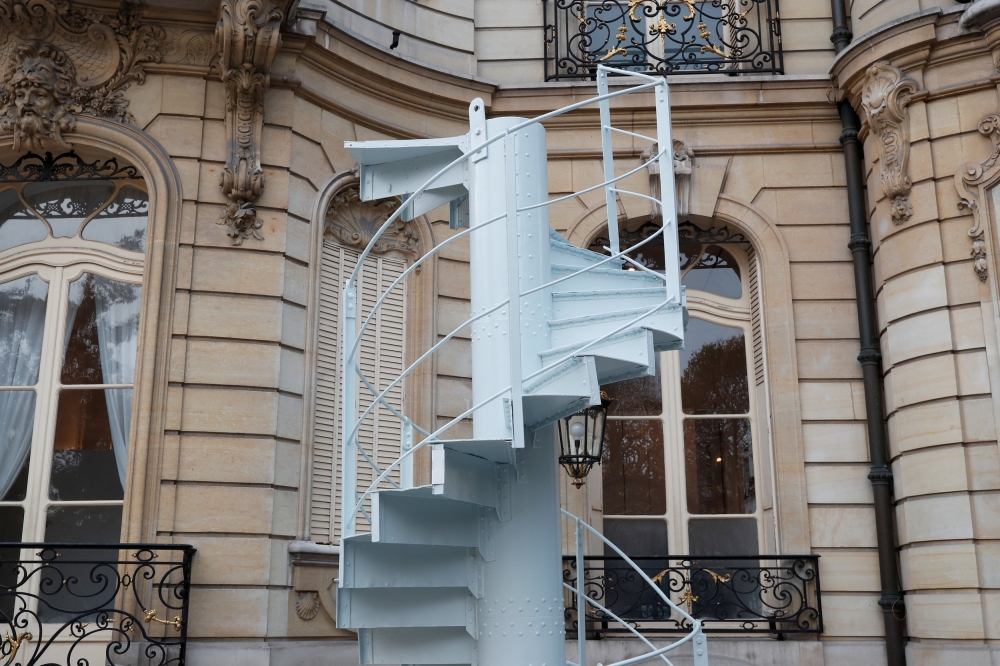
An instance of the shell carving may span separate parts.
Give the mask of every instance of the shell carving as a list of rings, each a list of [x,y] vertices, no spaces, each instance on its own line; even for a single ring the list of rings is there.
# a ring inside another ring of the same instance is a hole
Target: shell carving
[[[296,613],[300,619],[307,621],[312,620],[319,612],[321,605],[318,593],[314,591],[308,591],[306,592],[298,592],[295,604]]]

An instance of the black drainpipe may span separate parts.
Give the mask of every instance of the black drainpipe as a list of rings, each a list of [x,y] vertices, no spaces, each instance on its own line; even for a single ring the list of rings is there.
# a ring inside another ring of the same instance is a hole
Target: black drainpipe
[[[884,417],[881,357],[871,274],[871,243],[868,234],[864,189],[864,169],[863,148],[859,139],[860,118],[846,99],[837,104],[843,128],[840,140],[844,150],[851,236],[848,245],[853,258],[861,349],[858,359],[862,366],[871,467],[868,477],[873,487],[881,593],[879,604],[883,611],[888,666],[905,666],[904,601],[901,591],[895,540],[894,507],[892,493],[892,477],[887,458],[888,450]],[[851,42],[852,34],[848,27],[844,0],[831,0],[834,28],[831,39],[838,54]]]

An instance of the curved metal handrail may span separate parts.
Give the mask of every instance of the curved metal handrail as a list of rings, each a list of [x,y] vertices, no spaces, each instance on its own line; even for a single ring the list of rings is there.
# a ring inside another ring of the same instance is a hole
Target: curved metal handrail
[[[345,531],[356,523],[358,510],[364,512],[364,502],[388,476],[390,472],[418,450],[428,444],[440,441],[441,434],[478,409],[512,390],[510,386],[465,411],[432,433],[413,423],[414,428],[425,436],[424,440],[407,450],[383,470],[374,461],[357,440],[362,425],[381,404],[396,418],[405,422],[406,418],[385,397],[419,366],[469,325],[509,304],[509,299],[471,317],[425,352],[382,390],[374,388],[357,363],[357,356],[364,334],[390,293],[422,265],[446,246],[484,227],[507,217],[505,213],[453,235],[432,248],[408,267],[386,288],[356,331],[344,362],[352,364],[355,372],[374,399],[355,421],[343,439],[345,447],[350,443],[361,450],[363,458],[378,475],[363,493],[354,492],[356,505],[354,511],[341,517]],[[363,265],[378,241],[411,203],[451,169],[478,154],[485,148],[524,128],[571,111],[617,97],[650,89],[662,84],[663,79],[623,71],[626,75],[634,75],[649,82],[583,100],[514,125],[468,150],[435,173],[404,200],[375,233],[359,257],[344,288],[353,289]],[[647,161],[621,175],[571,194],[517,209],[521,212],[549,206],[594,190],[608,187],[650,166],[665,155],[671,147],[664,147]],[[523,379],[527,381],[568,361],[608,338],[636,324],[672,302],[665,300],[623,326],[590,342],[579,349]],[[591,266],[519,294],[519,299],[615,260],[632,261],[626,254],[664,234],[665,226],[633,247],[615,253]],[[617,192],[651,198],[641,194],[613,188]],[[653,138],[630,133],[637,137],[653,142]],[[619,71],[600,65],[601,70]],[[388,481],[394,486],[400,486],[392,480]]]
[[[600,609],[637,636],[654,651],[649,653],[614,663],[607,666],[628,666],[659,657],[668,664],[672,664],[664,654],[694,639],[702,633],[702,622],[673,602],[649,577],[643,570],[616,545],[588,523],[561,507],[561,515],[574,521],[577,527],[577,587],[573,588],[564,582],[563,585],[578,595],[578,620],[580,653],[585,654],[586,633],[585,626],[586,612],[579,601],[584,601]],[[584,587],[584,571],[582,567],[583,558],[581,533],[583,529],[598,537],[604,544],[614,550],[668,606],[672,610],[691,623],[691,631],[680,639],[661,648],[657,648],[629,624],[585,594]]]

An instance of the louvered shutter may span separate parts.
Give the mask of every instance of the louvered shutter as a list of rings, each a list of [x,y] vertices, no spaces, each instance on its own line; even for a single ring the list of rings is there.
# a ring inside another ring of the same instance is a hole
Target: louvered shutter
[[[310,539],[322,543],[335,543],[339,536],[342,507],[340,503],[342,434],[340,430],[341,402],[341,376],[343,340],[338,327],[343,286],[356,264],[359,252],[329,241],[323,241],[318,321],[316,395],[312,468],[312,492],[310,508]],[[396,288],[385,301],[362,336],[358,358],[359,366],[373,387],[381,391],[402,372],[405,328],[405,284]],[[360,427],[358,441],[372,459],[383,469],[399,457],[400,422],[384,405],[379,405]],[[357,286],[360,326],[378,299],[407,266],[403,260],[387,257],[369,257],[361,271]],[[360,493],[374,480],[375,475],[367,461],[359,453],[357,484]],[[373,396],[357,378],[359,417],[373,400]],[[398,412],[402,410],[403,390],[397,385],[385,398]],[[369,528],[364,520],[357,520],[358,532],[366,532]],[[390,474],[398,482],[398,469]]]

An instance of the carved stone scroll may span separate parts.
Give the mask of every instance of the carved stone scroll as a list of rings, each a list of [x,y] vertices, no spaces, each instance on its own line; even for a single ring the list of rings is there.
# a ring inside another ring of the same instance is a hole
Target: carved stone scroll
[[[140,84],[145,80],[144,63],[159,61],[159,49],[164,36],[162,29],[141,24],[140,7],[125,1],[115,15],[73,8],[67,0],[0,0],[0,61],[8,64],[0,77],[0,130],[13,133],[15,150],[67,149],[68,145],[62,135],[75,129],[77,115],[89,115],[124,123],[134,123],[123,92],[134,82]]]
[[[364,249],[378,230],[401,204],[395,199],[363,202],[360,198],[359,183],[355,181],[347,184],[333,196],[326,214],[324,235],[346,246],[360,249]],[[419,257],[419,240],[417,234],[411,229],[409,224],[397,218],[386,232],[380,237],[373,250],[375,254],[398,253],[410,259]]]
[[[219,50],[221,79],[225,85],[227,110],[226,122],[227,144],[227,161],[221,176],[221,188],[229,203],[219,223],[229,225],[228,234],[236,245],[240,245],[248,236],[263,240],[260,230],[262,223],[256,215],[255,204],[264,189],[260,151],[265,93],[269,83],[269,73],[280,42],[280,28],[284,13],[266,0],[222,0],[216,32],[216,44]]]
[[[903,75],[901,70],[886,62],[877,62],[868,69],[866,82],[862,94],[862,104],[870,129],[879,144],[881,172],[881,182],[884,194],[891,200],[891,218],[895,224],[902,224],[910,218],[913,212],[908,198],[913,185],[907,173],[909,146],[907,105],[911,96],[917,89],[917,82]]]
[[[960,198],[958,205],[959,209],[968,208],[973,215],[974,223],[967,232],[972,242],[971,255],[974,261],[974,269],[979,279],[985,282],[988,275],[987,256],[982,205],[980,199],[980,186],[994,179],[1000,169],[1000,114],[990,114],[981,120],[978,129],[981,134],[990,137],[993,145],[990,155],[979,164],[969,163],[964,165],[956,172],[954,182]]]

